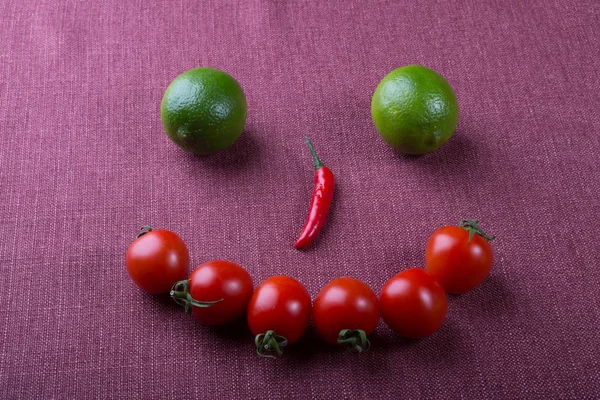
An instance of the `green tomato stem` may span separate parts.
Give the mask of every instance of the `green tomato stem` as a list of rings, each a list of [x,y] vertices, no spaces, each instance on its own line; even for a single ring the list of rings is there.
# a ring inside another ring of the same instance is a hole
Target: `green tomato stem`
[[[186,313],[191,313],[193,307],[197,307],[204,308],[209,307],[224,300],[222,299],[215,301],[202,302],[194,299],[189,292],[189,284],[188,280],[183,280],[177,282],[174,284],[170,293],[171,298],[178,304],[183,306]]]
[[[345,346],[349,351],[356,352],[360,353],[366,351],[370,348],[370,343],[365,332],[362,330],[356,330],[344,329],[340,331],[339,336],[337,342],[340,344]]]
[[[144,235],[152,231],[152,227],[147,225],[140,228],[140,231],[136,237],[136,239],[139,238]]]
[[[283,348],[287,346],[288,342],[286,338],[282,336],[276,335],[274,331],[270,330],[265,333],[256,335],[255,340],[256,349],[259,356],[267,358],[277,358],[283,354]]]
[[[459,222],[459,226],[469,232],[469,238],[467,244],[468,245],[475,234],[479,235],[489,242],[493,241],[497,237],[487,235],[479,225],[479,220],[475,219],[475,220],[464,219]]]

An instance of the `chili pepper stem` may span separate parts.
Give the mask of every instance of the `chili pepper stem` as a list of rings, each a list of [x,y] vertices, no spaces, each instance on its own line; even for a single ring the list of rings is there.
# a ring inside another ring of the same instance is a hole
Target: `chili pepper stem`
[[[337,342],[345,346],[348,350],[359,353],[365,351],[367,351],[370,347],[370,343],[366,335],[366,333],[362,330],[356,330],[344,329],[340,331],[339,336]]]
[[[305,136],[305,141],[310,151],[313,158],[314,166],[315,170],[316,170],[324,166],[322,162],[319,158],[309,138]]]

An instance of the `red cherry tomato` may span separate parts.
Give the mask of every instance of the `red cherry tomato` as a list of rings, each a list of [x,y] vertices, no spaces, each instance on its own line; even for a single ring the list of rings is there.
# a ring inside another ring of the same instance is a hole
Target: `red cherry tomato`
[[[426,269],[437,278],[448,293],[461,294],[474,288],[484,281],[489,274],[493,264],[493,251],[489,242],[495,238],[485,235],[479,226],[477,220],[462,220],[459,226],[444,226],[433,232],[427,243],[425,261]]]
[[[189,269],[189,255],[187,247],[181,238],[171,231],[165,230],[153,230],[149,227],[143,227],[136,240],[132,242],[126,253],[126,267],[131,278],[137,286],[148,293],[155,294],[168,293],[173,284],[187,276]]]
[[[281,348],[294,343],[303,335],[309,324],[311,313],[311,300],[307,289],[298,281],[286,276],[274,276],[261,283],[256,289],[250,300],[247,314],[248,324],[252,332],[256,336],[255,341],[259,355],[273,357],[270,353],[281,355]]]
[[[418,268],[412,268],[399,273],[390,279],[384,286],[380,295],[380,304],[382,317],[384,321],[390,328],[401,336],[414,339],[423,338],[437,331],[442,325],[445,319],[447,311],[447,300],[445,291],[439,282],[430,274],[426,270]]]
[[[379,304],[376,294],[364,283],[356,279],[345,277],[334,280],[325,286],[316,297],[313,307],[313,321],[316,329],[323,338],[330,344],[346,346],[352,350],[359,351],[367,350],[370,346],[367,336],[374,331],[379,321],[380,313]]]
[[[186,311],[190,311],[197,321],[204,325],[222,325],[241,317],[246,311],[247,306],[253,291],[253,280],[247,271],[235,263],[223,260],[213,260],[200,265],[191,273],[188,279],[177,283],[171,292],[172,299],[186,307]]]

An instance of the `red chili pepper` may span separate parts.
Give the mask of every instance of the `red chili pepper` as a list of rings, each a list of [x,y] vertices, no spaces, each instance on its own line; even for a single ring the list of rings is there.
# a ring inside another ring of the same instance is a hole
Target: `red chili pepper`
[[[308,138],[304,138],[308,146],[313,158],[315,171],[314,176],[314,189],[309,212],[305,225],[299,237],[293,246],[297,249],[302,249],[309,245],[315,238],[324,224],[333,198],[334,180],[334,176],[330,169],[325,167],[317,155],[312,144]]]

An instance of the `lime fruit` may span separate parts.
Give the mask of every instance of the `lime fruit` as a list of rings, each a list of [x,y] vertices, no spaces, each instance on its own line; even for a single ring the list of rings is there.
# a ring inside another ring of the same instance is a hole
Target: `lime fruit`
[[[231,76],[225,72],[211,68],[196,68],[184,72],[173,80],[166,90],[162,100],[160,112],[163,125],[168,137],[184,150],[200,155],[209,155],[230,147],[239,137],[243,131],[247,113],[247,105],[244,93],[238,82]]]
[[[377,87],[372,98],[371,111],[373,121],[377,131],[387,144],[401,153],[418,155],[431,152],[439,148],[451,137],[457,126],[459,110],[455,95],[451,87],[443,77],[431,69],[417,65],[409,65],[394,70],[384,77]]]

